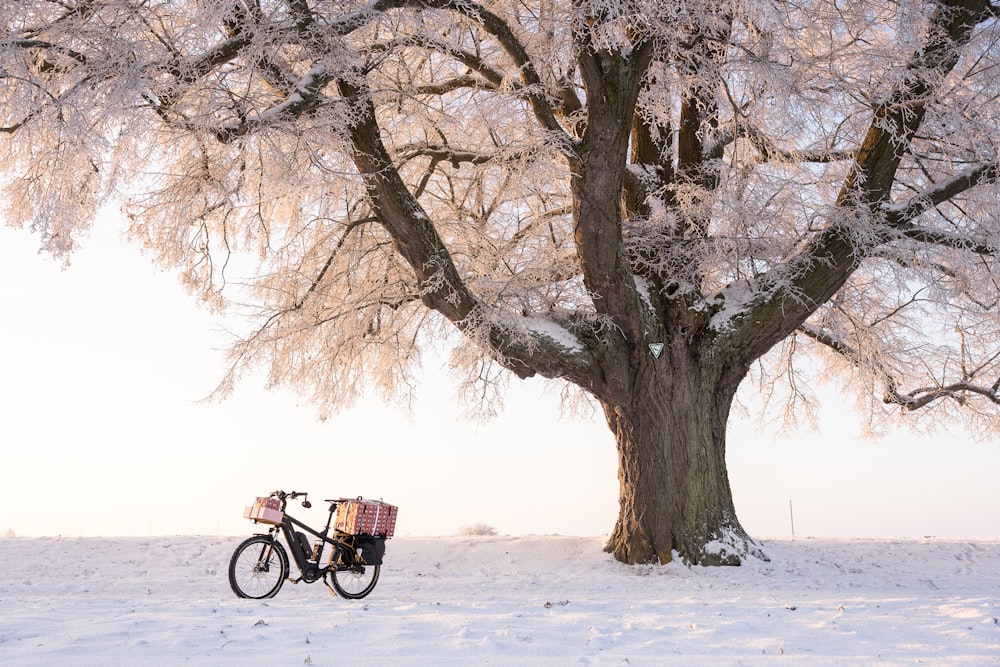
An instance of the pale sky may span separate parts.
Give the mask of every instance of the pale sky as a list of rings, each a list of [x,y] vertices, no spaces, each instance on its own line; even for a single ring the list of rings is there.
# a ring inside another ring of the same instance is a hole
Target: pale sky
[[[504,534],[602,535],[611,531],[617,512],[617,472],[613,438],[599,415],[590,420],[560,416],[557,385],[514,381],[502,417],[481,425],[464,418],[443,360],[426,363],[418,401],[411,415],[371,399],[321,424],[314,409],[286,391],[264,391],[262,380],[250,378],[225,402],[201,402],[222,376],[223,321],[203,311],[170,274],[158,273],[136,248],[120,242],[114,221],[100,224],[67,269],[38,251],[38,237],[0,225],[0,378],[0,535],[10,528],[20,536],[66,535],[250,534],[254,526],[242,517],[243,506],[274,489],[309,491],[312,498],[365,495],[399,505],[398,535],[451,535],[466,525],[484,523]],[[1000,441],[974,443],[958,430],[932,438],[915,438],[902,430],[875,441],[861,439],[861,419],[828,399],[818,428],[780,436],[735,417],[728,433],[728,463],[737,512],[745,528],[756,537],[791,536],[791,510],[799,537],[1000,537],[996,478],[1000,470]],[[292,512],[312,524],[324,519],[318,502],[311,511]]]

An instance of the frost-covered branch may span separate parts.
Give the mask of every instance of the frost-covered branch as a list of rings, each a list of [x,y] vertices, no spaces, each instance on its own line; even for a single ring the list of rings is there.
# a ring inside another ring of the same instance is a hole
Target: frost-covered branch
[[[839,162],[854,159],[856,153],[852,150],[814,150],[784,149],[779,146],[751,123],[741,119],[738,123],[735,131],[730,130],[721,136],[720,142],[727,145],[737,137],[745,138],[759,151],[759,161],[766,162],[777,160],[788,162],[819,163]]]
[[[416,47],[444,55],[460,63],[472,71],[480,75],[481,79],[476,79],[468,76],[450,80],[431,87],[431,91],[440,89],[440,94],[464,87],[498,90],[505,86],[512,92],[526,91],[523,82],[509,80],[503,71],[490,64],[478,53],[458,47],[444,40],[423,35],[417,36],[408,36],[385,42],[378,42],[369,49],[371,54],[377,55],[410,47]]]
[[[985,18],[986,1],[944,0],[936,5],[930,17],[920,50],[912,56],[886,98],[875,106],[872,122],[858,149],[854,167],[845,181],[838,200],[839,206],[857,203],[880,204],[887,201],[900,164],[910,149],[911,141],[923,123],[935,89],[941,86],[943,78],[954,69],[959,60],[961,47],[968,43],[979,21]]]
[[[904,367],[856,323],[866,321],[881,333],[918,337],[913,313],[953,308],[975,314],[976,355],[988,359],[1000,285],[997,206],[1000,31],[992,4],[969,0],[899,3],[722,3],[465,0],[85,1],[1,3],[0,139],[11,218],[40,230],[47,248],[67,253],[99,204],[120,193],[130,196],[131,234],[199,294],[220,304],[230,299],[226,260],[243,251],[262,263],[246,299],[261,306],[253,353],[282,360],[274,377],[312,381],[294,365],[328,364],[314,375],[356,384],[361,360],[405,385],[376,345],[393,346],[396,366],[416,348],[417,331],[439,338],[444,322],[475,341],[468,349],[519,374],[560,375],[589,388],[613,386],[624,397],[654,365],[641,341],[675,339],[674,351],[709,341],[737,375],[808,320],[845,332],[871,373],[879,353],[902,385],[935,385],[898,371]],[[946,344],[919,349],[946,358]]]
[[[719,159],[723,156],[725,146],[719,135],[720,112],[716,89],[721,78],[720,66],[726,54],[726,45],[731,35],[733,16],[723,10],[714,20],[692,27],[688,42],[689,48],[678,60],[677,67],[688,83],[682,90],[677,137],[677,177],[680,182],[693,184],[707,193],[715,190],[719,182]],[[704,234],[706,222],[696,217],[693,222]]]
[[[69,47],[38,39],[21,39],[15,38],[7,41],[9,45],[22,49],[47,51],[55,55],[66,56],[80,65],[86,64],[88,60],[86,55]],[[38,63],[38,71],[45,72],[59,69],[65,66],[52,59],[42,58]]]
[[[857,350],[842,340],[830,333],[808,323],[804,323],[797,328],[797,331],[820,343],[852,363],[857,363],[859,358]]]
[[[974,167],[933,185],[925,191],[901,205],[887,205],[883,207],[890,217],[889,224],[898,224],[911,221],[929,209],[952,199],[978,185],[993,183],[997,181],[1000,171],[996,162],[991,162]]]
[[[495,91],[497,86],[478,77],[470,76],[455,77],[438,83],[420,85],[415,90],[416,94],[421,95],[443,95],[464,89]]]
[[[969,41],[978,21],[983,17],[984,1],[968,3],[963,0],[947,0],[938,4],[930,15],[920,49],[911,57],[885,100],[876,105],[866,132],[855,154],[855,159],[841,187],[827,225],[815,233],[782,263],[760,278],[761,288],[745,310],[741,336],[752,359],[793,331],[842,287],[864,259],[889,239],[880,232],[878,216],[872,215],[872,209],[885,205],[914,136],[923,123],[935,89],[958,62],[961,47]],[[767,322],[766,330],[758,325]],[[952,187],[959,188],[959,180]]]
[[[513,62],[525,94],[535,115],[541,126],[551,133],[555,141],[567,155],[572,155],[574,142],[559,122],[547,95],[536,65],[525,46],[504,19],[484,6],[470,0],[462,0],[458,3],[451,0],[384,0],[375,4],[378,9],[383,10],[391,6],[397,7],[424,8],[455,12],[482,26],[487,33],[494,37]]]
[[[358,107],[359,114],[350,131],[354,150],[354,161],[364,178],[373,210],[394,240],[397,249],[415,273],[422,303],[445,317],[481,344],[487,344],[499,362],[520,377],[529,377],[537,373],[550,377],[570,377],[575,381],[596,384],[596,364],[583,344],[567,346],[549,336],[527,335],[513,335],[509,326],[490,312],[473,293],[461,275],[441,236],[415,197],[401,180],[381,140],[370,93],[344,80],[337,84],[343,97]]]
[[[478,151],[457,149],[445,144],[423,143],[425,144],[409,144],[402,146],[396,151],[401,160],[406,161],[418,157],[427,157],[436,162],[448,162],[457,169],[462,163],[480,165],[495,160],[514,157],[508,153]]]
[[[316,108],[326,100],[322,93],[323,89],[337,78],[342,72],[330,71],[318,64],[308,71],[295,85],[293,91],[283,100],[258,114],[241,118],[239,122],[224,125],[216,131],[216,138],[221,142],[227,142],[267,125],[284,120],[301,116]]]
[[[888,383],[883,401],[888,404],[895,404],[908,411],[913,411],[926,407],[943,398],[950,398],[962,404],[968,400],[969,394],[981,397],[996,405],[1000,405],[1000,395],[997,382],[990,386],[980,385],[970,381],[960,381],[946,384],[917,388],[906,393],[900,392],[893,383]]]
[[[876,374],[880,377],[884,387],[883,402],[887,404],[894,404],[907,411],[913,411],[926,407],[943,398],[950,398],[961,404],[966,402],[970,395],[981,397],[996,405],[1000,405],[1000,377],[991,385],[980,384],[976,382],[976,373],[963,370],[963,377],[959,380],[920,387],[904,392],[899,389],[897,379],[893,378],[889,369],[876,359],[867,361],[875,364]],[[860,365],[862,361],[859,351],[831,333],[809,324],[803,324],[798,331],[831,350],[853,365]]]
[[[973,240],[965,236],[924,228],[915,225],[906,224],[897,226],[906,238],[925,243],[941,246],[983,255],[996,255],[1000,250],[1000,246]]]

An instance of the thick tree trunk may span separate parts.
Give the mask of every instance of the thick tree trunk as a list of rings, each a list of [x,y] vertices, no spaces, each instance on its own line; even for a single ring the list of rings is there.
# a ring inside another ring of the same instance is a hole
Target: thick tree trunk
[[[619,457],[620,515],[606,549],[623,563],[666,562],[678,557],[689,563],[708,565],[738,565],[747,555],[764,556],[740,525],[734,509],[725,460],[725,440],[728,415],[738,382],[731,372],[721,372],[697,354],[688,341],[680,340],[666,347],[658,360],[649,353],[642,355],[629,400],[603,403],[607,420],[617,439]]]

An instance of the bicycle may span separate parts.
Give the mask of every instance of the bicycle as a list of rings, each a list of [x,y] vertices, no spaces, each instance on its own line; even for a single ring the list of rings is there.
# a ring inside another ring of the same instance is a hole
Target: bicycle
[[[385,503],[355,499],[327,499],[329,514],[323,531],[315,530],[286,512],[287,502],[301,497],[303,508],[311,508],[307,492],[286,492],[278,490],[258,499],[253,506],[246,508],[244,516],[258,523],[271,524],[268,532],[250,537],[237,546],[229,564],[229,581],[232,589],[239,598],[260,599],[275,597],[285,581],[312,583],[321,579],[332,593],[348,599],[360,599],[371,593],[378,580],[385,549],[385,542],[394,532],[396,507]],[[279,531],[284,538],[301,575],[297,579],[290,579],[288,554],[278,538]],[[324,550],[328,545],[332,549],[326,564],[321,566]],[[300,528],[317,538],[311,546],[307,536],[295,528]],[[370,509],[372,515],[365,521],[364,512]],[[335,531],[329,534],[332,523]]]

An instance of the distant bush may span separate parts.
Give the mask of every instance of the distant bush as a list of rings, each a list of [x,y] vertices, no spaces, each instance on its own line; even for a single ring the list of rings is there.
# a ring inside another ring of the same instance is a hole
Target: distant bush
[[[458,531],[458,535],[463,536],[492,536],[497,534],[496,528],[483,523],[474,523],[474,524],[463,526]]]

